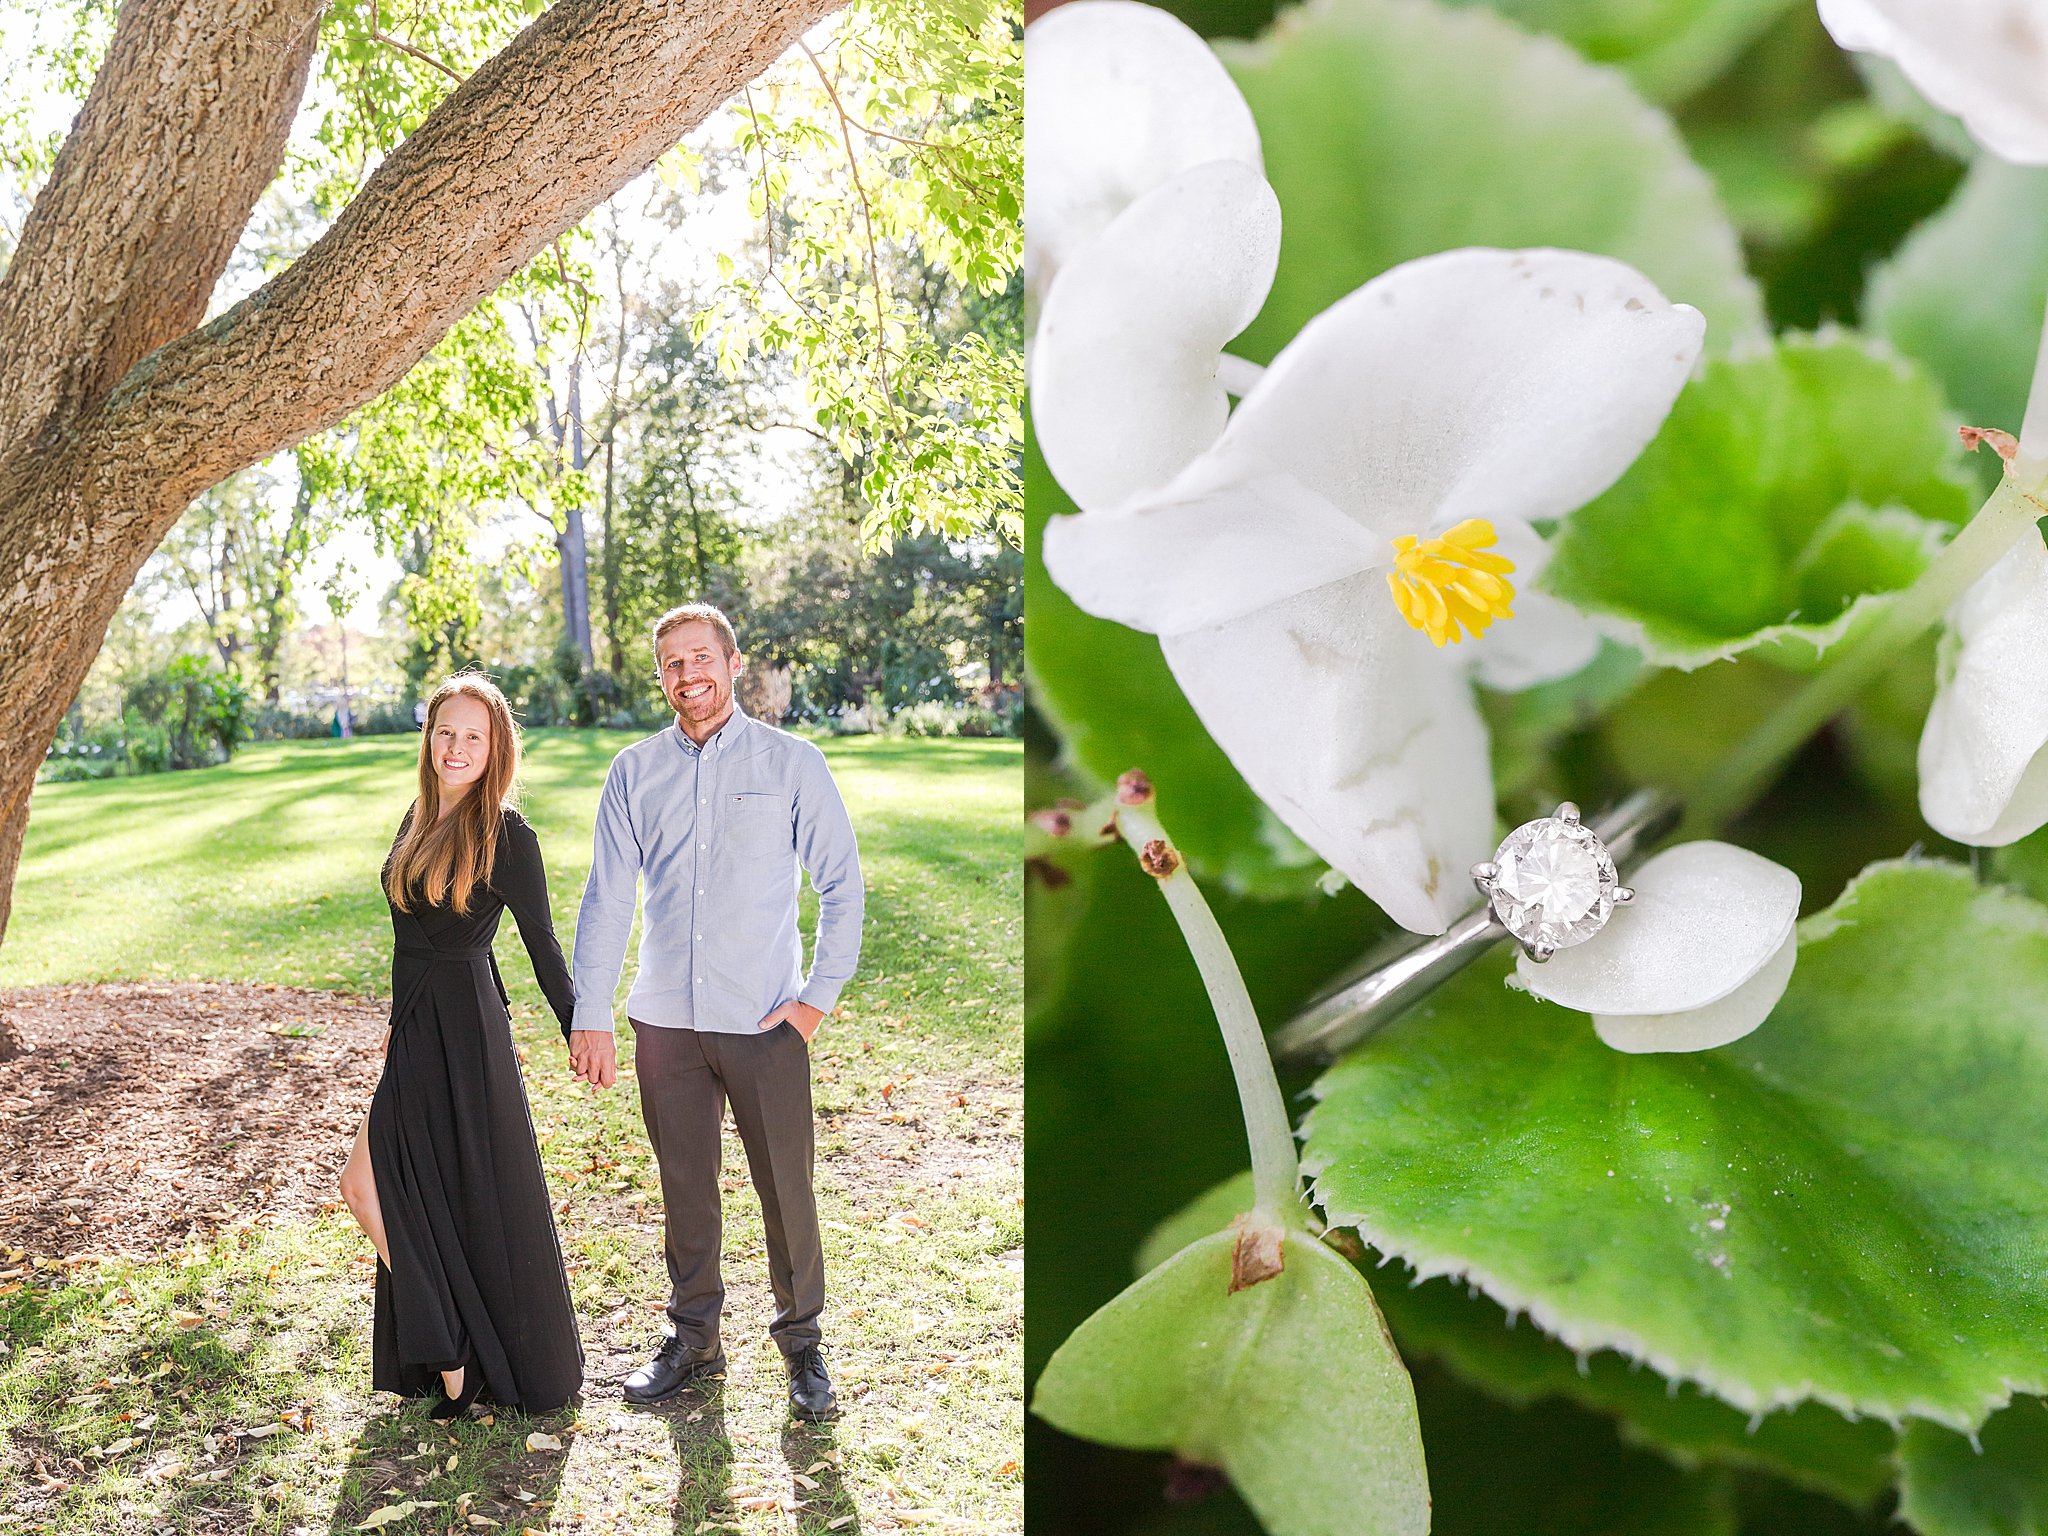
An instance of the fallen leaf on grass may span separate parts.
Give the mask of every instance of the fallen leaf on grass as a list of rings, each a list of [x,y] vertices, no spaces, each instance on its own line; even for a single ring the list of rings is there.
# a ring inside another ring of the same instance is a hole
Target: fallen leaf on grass
[[[408,1500],[382,1508],[354,1528],[360,1531],[375,1530],[411,1515],[421,1510],[434,1507],[439,1501]]]
[[[530,1433],[526,1439],[526,1448],[529,1452],[548,1451],[558,1451],[562,1449],[562,1443],[558,1436],[536,1431]]]
[[[189,1330],[197,1327],[204,1323],[206,1319],[202,1314],[184,1311],[176,1311],[171,1314],[173,1322],[181,1329]]]
[[[451,1473],[457,1468],[459,1457],[455,1454],[451,1454],[447,1459],[444,1466],[444,1473]]]
[[[281,1422],[273,1422],[234,1432],[246,1438],[265,1438],[282,1432],[286,1426]]]

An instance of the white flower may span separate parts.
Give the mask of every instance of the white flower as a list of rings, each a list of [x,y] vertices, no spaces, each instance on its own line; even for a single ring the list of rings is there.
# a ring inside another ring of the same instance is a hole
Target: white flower
[[[2029,530],[1995,566],[1974,584],[1952,610],[1942,648],[1938,689],[1919,744],[1920,806],[1926,823],[1948,838],[1970,845],[2002,847],[2048,824],[2048,551],[2037,531]]]
[[[1491,849],[1495,813],[1487,741],[1467,680],[1470,666],[1521,683],[1570,671],[1590,655],[1590,633],[1561,603],[1521,630],[1515,604],[1534,616],[1545,604],[1515,593],[1502,566],[1538,564],[1547,555],[1529,523],[1564,515],[1610,486],[1657,431],[1697,357],[1705,323],[1691,307],[1670,304],[1643,275],[1617,261],[1573,252],[1467,249],[1392,268],[1310,322],[1247,393],[1213,445],[1165,485],[1049,524],[1042,547],[1048,571],[1083,608],[1157,635],[1187,698],[1242,774],[1294,833],[1412,931],[1441,932],[1471,900],[1464,872]],[[1497,655],[1477,657],[1448,642],[1484,633]],[[1040,377],[1033,411],[1063,410]]]
[[[2048,165],[2048,0],[1819,0],[1819,16],[1840,47],[1889,56],[1932,104],[1961,118],[1971,135],[1989,151],[2015,164]]]
[[[1223,345],[1253,319],[1273,281],[1280,241],[1280,207],[1261,173],[1259,138],[1248,107],[1206,42],[1169,14],[1128,0],[1074,0],[1027,27],[1026,300],[1035,431],[1049,469],[1084,510],[1108,506],[1163,483],[1217,438],[1228,413],[1227,395],[1217,376]]]
[[[1607,1045],[1629,1053],[1693,1051],[1720,1046],[1748,1034],[1762,1023],[1785,992],[1797,959],[1796,921],[1802,887],[1796,875],[1766,858],[1726,843],[1701,840],[1669,848],[1646,861],[1630,880],[1635,895],[1593,937],[1538,964],[1525,955],[1517,960],[1517,981],[1527,992],[1593,1016],[1594,1029]]]

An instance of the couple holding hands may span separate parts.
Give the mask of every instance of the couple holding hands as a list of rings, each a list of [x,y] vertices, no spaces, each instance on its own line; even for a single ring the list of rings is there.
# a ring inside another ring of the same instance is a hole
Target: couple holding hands
[[[428,700],[414,800],[382,872],[394,927],[393,1000],[383,1073],[342,1175],[342,1195],[378,1251],[372,1384],[411,1397],[441,1386],[436,1418],[462,1414],[479,1396],[532,1413],[557,1408],[583,1387],[582,1349],[491,940],[509,908],[580,1077],[601,1090],[616,1082],[613,1001],[643,880],[645,900],[637,979],[628,998],[642,1113],[661,1176],[673,1335],[621,1385],[628,1402],[655,1403],[723,1370],[720,1168],[722,1111],[729,1102],[762,1207],[776,1312],[770,1330],[787,1362],[792,1413],[811,1422],[834,1417],[837,1405],[819,1347],[824,1288],[821,1238],[812,1185],[814,1147],[808,1042],[854,971],[864,897],[854,834],[821,752],[811,743],[750,719],[732,699],[744,662],[725,614],[696,603],[667,612],[654,626],[655,663],[675,724],[618,753],[602,790],[574,947],[573,979],[552,928],[541,850],[533,830],[507,802],[518,769],[519,735],[500,690],[474,673],[449,678]],[[813,964],[806,978],[797,917],[800,864],[820,896]]]

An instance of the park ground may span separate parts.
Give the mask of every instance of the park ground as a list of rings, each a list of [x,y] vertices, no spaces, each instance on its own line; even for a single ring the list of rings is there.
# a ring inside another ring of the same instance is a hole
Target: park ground
[[[497,943],[589,1363],[584,1397],[553,1416],[494,1415],[448,1428],[368,1386],[371,1250],[335,1198],[334,1181],[378,1071],[390,938],[376,872],[411,792],[416,738],[262,744],[219,769],[39,789],[0,969],[0,1002],[36,1049],[0,1070],[0,1534],[540,1531],[663,1533],[1021,1530],[1021,906],[1015,836],[1022,757],[1015,742],[854,738],[822,742],[860,835],[869,902],[861,972],[813,1045],[820,1193],[828,1266],[827,1350],[846,1411],[837,1425],[799,1428],[787,1419],[756,1205],[735,1138],[726,1137],[727,1380],[659,1410],[628,1409],[615,1383],[657,1343],[663,1324],[659,1189],[629,1074],[607,1095],[576,1082],[509,921]],[[630,735],[539,731],[530,737],[523,805],[547,856],[556,926],[567,948],[589,854],[589,828],[605,766]]]

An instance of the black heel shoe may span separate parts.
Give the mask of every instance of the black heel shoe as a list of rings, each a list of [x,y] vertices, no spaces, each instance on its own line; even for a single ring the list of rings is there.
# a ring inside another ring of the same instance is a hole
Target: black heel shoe
[[[430,1417],[440,1422],[464,1416],[477,1398],[483,1386],[483,1377],[473,1353],[464,1365],[464,1385],[460,1396],[452,1398],[447,1395],[445,1384],[441,1387],[441,1400],[430,1410]]]

